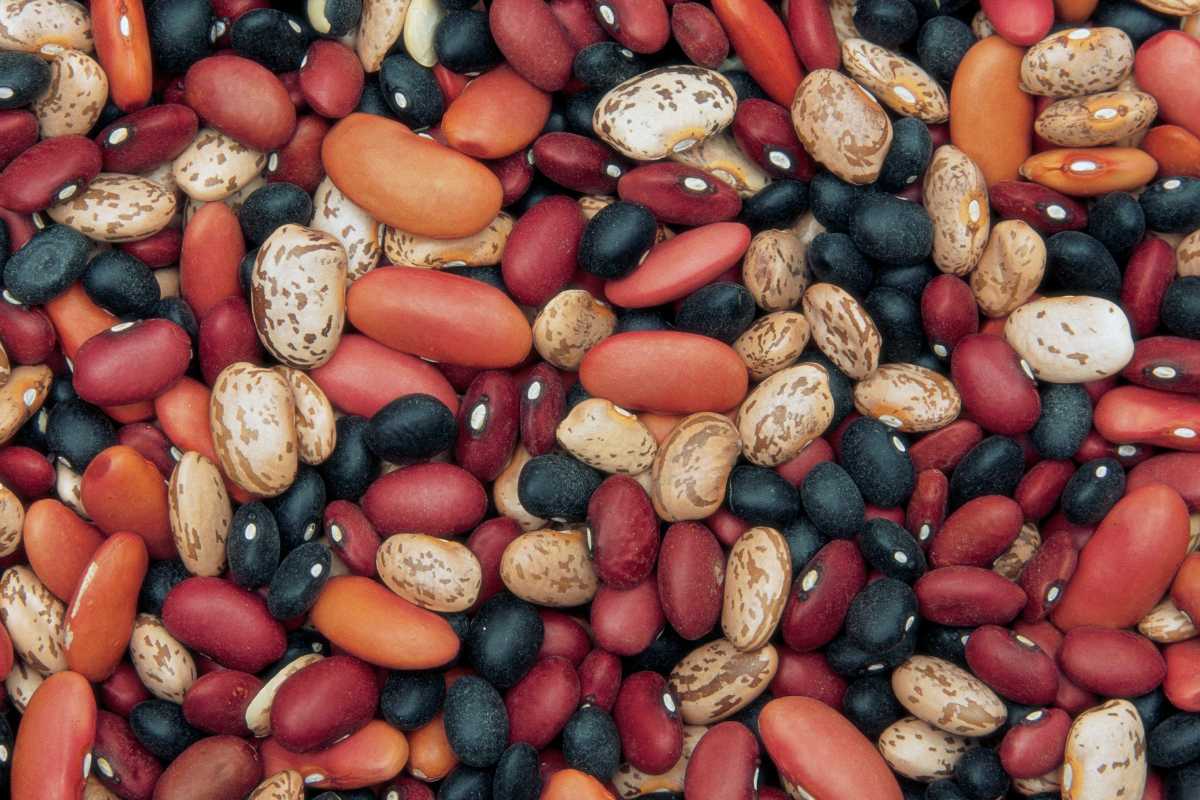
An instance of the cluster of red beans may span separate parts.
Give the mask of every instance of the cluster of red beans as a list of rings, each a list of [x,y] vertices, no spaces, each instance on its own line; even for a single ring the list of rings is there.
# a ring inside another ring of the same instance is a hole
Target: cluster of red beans
[[[0,779],[14,800],[756,800],[1195,800],[1200,794],[1200,5],[1195,0],[377,0],[25,0],[0,5],[0,672]]]

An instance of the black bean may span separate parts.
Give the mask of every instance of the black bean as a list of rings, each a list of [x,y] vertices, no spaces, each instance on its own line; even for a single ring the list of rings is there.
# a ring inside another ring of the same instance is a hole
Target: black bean
[[[229,569],[229,577],[237,584],[245,588],[254,588],[268,584],[279,566],[281,551],[279,531],[275,518],[265,504],[260,501],[252,501],[241,506],[234,512],[226,541],[226,552]]]
[[[478,676],[462,676],[447,691],[444,704],[444,724],[446,735],[451,747],[461,763],[475,768],[489,768],[497,763],[507,744],[509,721],[503,698],[491,684]]]
[[[503,591],[491,598],[482,605],[472,622],[465,644],[466,657],[479,674],[500,689],[510,688],[520,680],[534,664],[544,636],[544,627],[536,608],[531,604]]]

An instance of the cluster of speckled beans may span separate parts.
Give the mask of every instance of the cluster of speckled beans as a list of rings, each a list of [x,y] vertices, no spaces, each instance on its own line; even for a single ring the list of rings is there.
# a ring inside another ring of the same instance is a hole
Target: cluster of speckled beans
[[[1198,800],[1200,784],[1200,0],[292,0],[0,0],[0,778],[14,800],[924,800]]]

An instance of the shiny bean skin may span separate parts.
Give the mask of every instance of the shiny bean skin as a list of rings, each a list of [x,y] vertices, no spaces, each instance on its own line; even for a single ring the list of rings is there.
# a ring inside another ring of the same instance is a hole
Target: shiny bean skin
[[[613,716],[622,740],[622,748],[627,758],[634,767],[650,774],[659,774],[667,771],[679,758],[682,752],[682,728],[677,701],[662,676],[652,672],[639,672],[628,676],[623,682],[613,710]]]

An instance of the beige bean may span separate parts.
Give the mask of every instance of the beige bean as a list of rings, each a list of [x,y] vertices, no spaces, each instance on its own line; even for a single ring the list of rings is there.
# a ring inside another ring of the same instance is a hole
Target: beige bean
[[[878,367],[882,341],[878,328],[861,304],[845,290],[831,283],[815,283],[807,289],[802,302],[803,312],[809,324],[813,342],[840,370],[853,379],[859,380],[868,376]]]
[[[843,180],[857,184],[873,183],[878,176],[892,141],[892,128],[889,118],[877,101],[851,78],[829,69],[818,69],[808,74],[800,84],[791,107],[792,120],[797,134],[805,148],[817,161]]]
[[[982,255],[990,234],[990,211],[986,181],[981,170],[964,152],[951,145],[944,145],[936,150],[926,173],[923,186],[924,203],[933,223],[933,246],[932,257],[937,267],[943,272],[956,275],[965,275],[973,269]]]
[[[741,150],[730,133],[723,132],[706,139],[687,150],[671,154],[671,160],[705,171],[730,186],[743,198],[748,198],[767,186],[771,181],[770,176]]]
[[[206,202],[226,199],[255,180],[266,165],[267,158],[264,153],[244,146],[233,139],[213,129],[205,128],[199,131],[193,141],[173,162],[172,173],[179,188],[193,200]]]
[[[168,484],[169,517],[174,540],[181,559],[189,572],[196,576],[219,576],[226,566],[226,540],[232,518],[232,509],[222,475],[216,465],[198,452],[188,451],[177,462]]]
[[[6,570],[0,580],[0,621],[7,630],[15,653],[22,661],[44,676],[67,669],[64,641],[65,604],[52,594],[32,570],[25,566],[14,566]]]
[[[809,272],[805,261],[808,248],[797,235],[789,230],[765,230],[756,234],[752,239],[743,260],[742,278],[745,286],[759,307],[767,311],[780,311],[794,308],[799,302],[809,282]]]
[[[733,347],[746,365],[752,381],[760,381],[794,363],[801,355],[809,339],[809,326],[803,315],[795,311],[780,311],[765,315],[757,320],[735,340]]]
[[[613,333],[618,319],[609,305],[597,299],[584,289],[567,289],[555,295],[542,307],[533,323],[533,346],[545,361],[558,368],[571,371],[577,370],[588,350]]]
[[[1069,295],[1041,299],[1024,304],[1010,314],[1005,324],[1005,336],[1009,343],[1026,361],[1038,379],[1054,383],[1079,383],[1106,378],[1119,373],[1133,356],[1134,346],[1128,320],[1121,308],[1110,301],[1098,297]]]
[[[757,699],[767,688],[778,668],[778,653],[772,645],[768,644],[755,651],[741,652],[726,639],[717,639],[693,650],[677,663],[669,675],[668,683],[680,701],[680,714],[685,724],[706,725],[728,718]]]
[[[296,411],[295,419],[300,461],[310,465],[320,465],[331,455],[336,445],[336,415],[331,403],[319,385],[306,373],[290,367],[278,366],[274,370],[282,375],[289,385]]]
[[[658,516],[669,522],[704,519],[716,511],[724,500],[729,475],[741,452],[742,447],[738,430],[726,416],[710,412],[701,412],[682,419],[660,445],[651,469],[653,487],[651,498]]]
[[[98,62],[81,50],[69,48],[59,44],[43,44],[38,49],[38,54],[51,62],[51,81],[47,90],[32,104],[31,109],[37,118],[41,138],[50,138],[67,135],[86,135],[98,120],[106,102],[109,88],[107,76]],[[26,8],[35,9],[47,5],[43,0],[26,4]],[[9,8],[20,3],[11,2],[0,7]]]
[[[280,494],[292,484],[298,467],[298,439],[296,430],[294,401],[287,381],[275,371],[238,361],[225,368],[214,383],[210,401],[210,420],[214,445],[224,474],[250,493],[270,497]]]
[[[925,367],[907,363],[882,364],[874,373],[856,384],[854,388],[854,405],[860,413],[877,419],[890,427],[909,433],[937,430],[953,422],[961,411],[961,398],[953,383],[946,377]]]
[[[752,390],[738,409],[736,421],[745,457],[753,463],[764,466],[777,466],[797,456],[815,439],[823,434],[832,420],[834,406],[827,369],[817,364],[800,363],[771,375]]]
[[[551,607],[573,607],[589,602],[598,588],[598,580],[593,570],[584,532],[576,529],[564,530],[543,529],[524,533],[506,547],[501,557],[500,574],[505,586],[514,594],[529,602]]]
[[[376,267],[379,262],[382,250],[380,238],[380,224],[364,210],[347,197],[326,176],[318,186],[313,198],[314,213],[308,227],[332,236],[340,242],[347,256],[347,282],[352,283]]]
[[[396,265],[431,268],[492,266],[500,263],[507,241],[514,224],[513,216],[501,211],[486,228],[473,235],[457,239],[436,239],[385,227],[384,250],[389,263]]]
[[[1145,732],[1141,718],[1133,704],[1126,700],[1112,700],[1077,715],[1068,733],[1062,775],[1062,800],[1100,800],[1104,798],[1139,797],[1144,789],[1147,773]]]
[[[768,642],[778,626],[791,585],[791,558],[787,541],[778,530],[768,527],[753,527],[742,534],[732,546],[727,560],[721,626],[727,640],[737,649],[744,652],[757,650]]]
[[[1129,76],[1133,69],[1134,53],[1133,43],[1124,31],[1111,27],[1076,27],[1054,32],[1028,49],[1022,59],[1020,83],[1022,90],[1031,94],[1055,97],[1076,97],[1113,89]]]
[[[580,461],[604,472],[635,475],[651,468],[657,449],[657,442],[649,430],[635,415],[602,398],[590,398],[577,404],[560,423],[556,431],[556,437],[560,445]]]
[[[974,297],[985,315],[995,318],[1006,316],[1026,302],[1034,293],[1044,277],[1047,255],[1044,239],[1029,224],[1021,220],[1003,220],[993,227],[987,244],[976,267],[970,275],[970,284]]]
[[[482,569],[478,560],[467,546],[459,542],[418,533],[400,533],[387,538],[376,552],[376,568],[381,580],[396,594],[425,609],[441,612],[460,612],[470,608],[478,598],[482,577]]]
[[[849,75],[873,94],[881,102],[898,114],[916,118],[929,124],[943,123],[949,119],[949,101],[944,89],[918,64],[885,48],[862,39],[849,39],[841,43],[842,63]]]
[[[969,738],[946,732],[916,717],[909,716],[892,723],[879,735],[878,750],[890,767],[903,777],[926,783],[951,776],[955,766],[966,752],[976,746],[976,742]]]
[[[944,731],[966,737],[984,737],[1005,725],[1007,712],[1004,704],[994,691],[968,671],[948,661],[931,656],[914,655],[892,672],[891,681],[893,690],[898,700],[911,714]]]
[[[83,190],[47,209],[48,216],[56,222],[72,227],[92,239],[109,242],[126,242],[147,238],[165,228],[176,212],[175,195],[156,182],[137,176],[102,172]]]
[[[148,691],[157,698],[181,704],[185,695],[197,677],[197,669],[192,655],[167,630],[159,618],[145,613],[136,616],[129,645],[132,663],[139,678]]]

